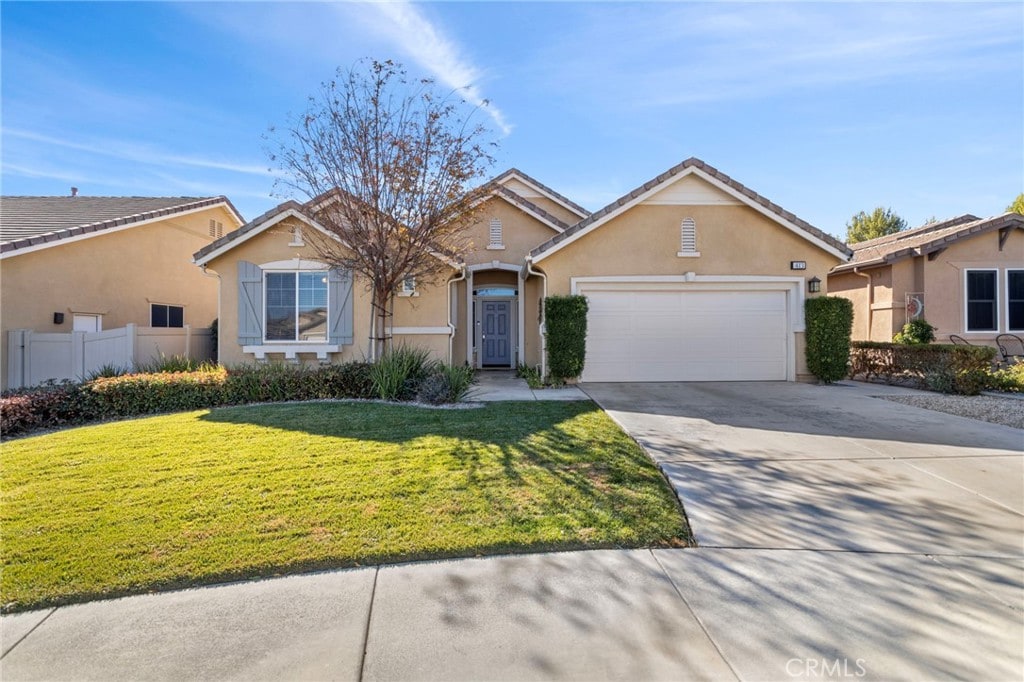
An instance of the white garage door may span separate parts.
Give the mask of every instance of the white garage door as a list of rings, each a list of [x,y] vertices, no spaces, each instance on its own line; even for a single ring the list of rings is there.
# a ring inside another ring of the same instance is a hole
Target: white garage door
[[[616,290],[580,291],[588,298],[589,312],[584,381],[707,381],[786,380],[789,348],[788,337],[787,293],[779,290],[646,290],[623,287]]]

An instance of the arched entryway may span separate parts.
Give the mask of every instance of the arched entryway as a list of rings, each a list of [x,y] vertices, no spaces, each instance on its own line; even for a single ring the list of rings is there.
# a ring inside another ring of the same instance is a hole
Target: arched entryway
[[[505,369],[514,368],[523,361],[523,325],[520,295],[523,290],[520,266],[493,262],[468,267],[467,276],[467,310],[470,316],[469,325],[471,332],[467,349],[467,362],[473,367],[480,369]]]

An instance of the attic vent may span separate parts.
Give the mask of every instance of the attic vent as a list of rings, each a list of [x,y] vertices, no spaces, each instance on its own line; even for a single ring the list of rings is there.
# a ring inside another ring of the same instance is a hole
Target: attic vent
[[[213,220],[215,219],[210,219],[209,224],[209,236],[212,238],[217,239],[223,236],[223,224],[219,221]]]
[[[492,218],[490,221],[489,230],[489,241],[488,248],[493,249],[503,249],[503,228],[500,219],[496,218]]]
[[[696,225],[693,218],[687,217],[682,220],[680,230],[680,250],[676,255],[680,257],[695,257],[701,254],[697,251],[696,238]]]

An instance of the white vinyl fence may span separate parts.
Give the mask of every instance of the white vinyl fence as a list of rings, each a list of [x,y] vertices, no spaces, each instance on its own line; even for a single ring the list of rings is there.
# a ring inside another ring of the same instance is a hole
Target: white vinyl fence
[[[129,323],[126,327],[98,332],[44,333],[21,329],[8,331],[8,389],[35,386],[49,380],[60,381],[66,379],[76,381],[105,366],[113,366],[129,370],[158,359],[177,355],[199,360],[213,360],[213,343],[210,329],[140,327]]]

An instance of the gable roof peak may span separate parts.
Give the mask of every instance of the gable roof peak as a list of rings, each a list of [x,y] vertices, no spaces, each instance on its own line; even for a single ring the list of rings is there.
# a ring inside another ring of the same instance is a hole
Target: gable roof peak
[[[564,207],[581,218],[587,217],[591,213],[583,207],[519,169],[515,167],[511,167],[493,178],[482,186],[502,185],[507,181],[516,177],[527,184],[532,186],[543,195]]]
[[[560,234],[530,251],[530,258],[537,258],[550,251],[561,247],[567,240],[571,241],[640,202],[651,193],[691,168],[701,173],[703,177],[739,199],[744,203],[771,218],[824,249],[842,258],[848,259],[853,253],[848,245],[817,228],[759,194],[697,157],[689,157],[590,215]]]

